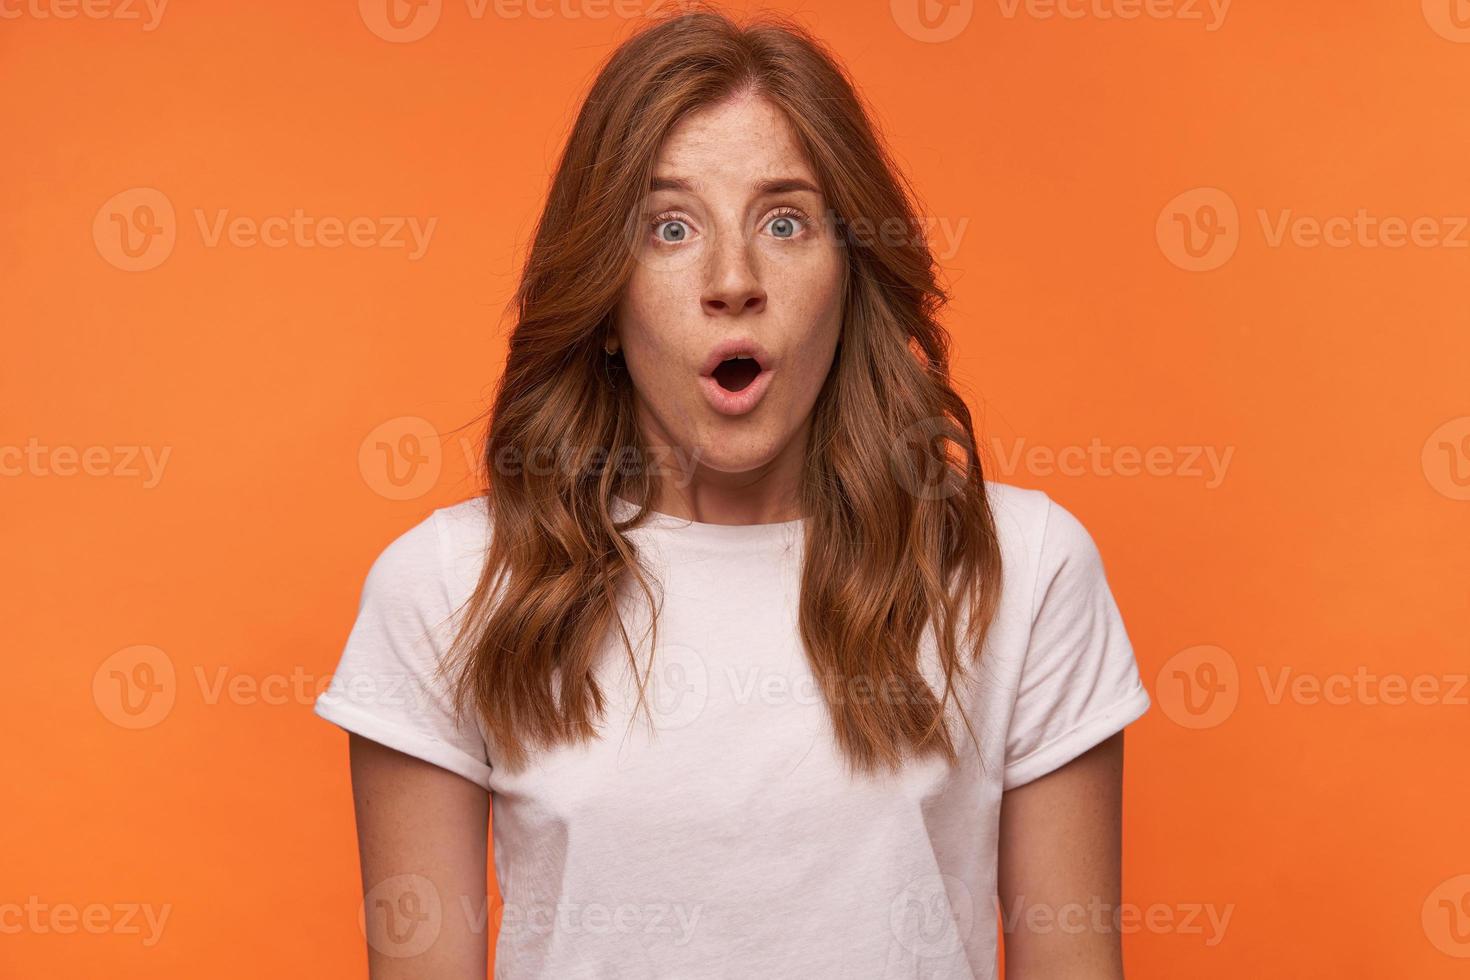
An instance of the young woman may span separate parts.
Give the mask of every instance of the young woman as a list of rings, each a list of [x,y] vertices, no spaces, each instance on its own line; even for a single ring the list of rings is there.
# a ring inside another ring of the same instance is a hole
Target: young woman
[[[358,619],[318,714],[348,730],[373,977],[483,977],[486,959],[487,820],[493,802],[494,866],[505,909],[495,939],[496,978],[840,978],[844,980],[969,980],[996,975],[998,902],[1010,978],[1121,978],[1119,931],[1122,729],[1150,706],[1093,540],[1075,517],[1041,492],[982,480],[970,412],[950,384],[947,336],[935,317],[944,298],[908,192],[844,72],[812,37],[777,19],[738,25],[707,9],[652,24],[615,51],[585,100],[556,171],[516,298],[517,318],[485,445],[486,493],[435,512],[388,545],[367,575]]]

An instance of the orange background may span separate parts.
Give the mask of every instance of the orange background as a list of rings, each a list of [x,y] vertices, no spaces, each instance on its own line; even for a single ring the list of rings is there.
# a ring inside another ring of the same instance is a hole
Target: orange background
[[[851,66],[935,221],[963,232],[946,266],[959,377],[983,422],[990,476],[1046,490],[1083,519],[1098,541],[1156,707],[1128,731],[1125,901],[1171,922],[1124,938],[1130,977],[1461,977],[1470,965],[1469,691],[1454,682],[1470,668],[1469,233],[1453,220],[1470,213],[1470,35],[1444,3],[1234,3],[1221,23],[1196,0],[1175,0],[1175,16],[1112,17],[1128,0],[1072,0],[1081,17],[1041,16],[1049,7],[960,3],[927,29],[910,3],[831,1],[791,5]],[[514,17],[447,0],[420,40],[385,40],[380,1],[170,3],[154,29],[121,17],[72,16],[64,0],[0,2],[0,319],[6,327],[0,398],[7,646],[0,965],[3,976],[229,977],[361,975],[365,959],[344,734],[310,713],[346,638],[368,563],[396,533],[474,488],[464,456],[504,356],[506,302],[571,113],[598,63],[633,26],[604,3],[556,0]],[[292,215],[437,220],[427,249],[209,243],[197,219]],[[1388,247],[1363,232],[1337,248],[1270,236],[1288,208],[1292,216],[1432,218],[1447,244]],[[1016,449],[1084,447],[1155,449],[1152,474],[1091,463],[1063,473]],[[49,908],[107,905],[115,929],[15,928],[28,896]],[[129,272],[115,215],[175,234],[172,250],[151,268]],[[140,728],[112,681],[149,670],[162,705]],[[156,945],[122,926],[127,902],[170,908]],[[1275,691],[1284,670],[1346,689],[1341,704]],[[1330,681],[1361,670],[1440,692],[1395,705],[1393,689]],[[1231,453],[1222,479],[1195,472],[1190,446]],[[156,189],[176,216],[139,212],[136,188]],[[147,478],[141,450],[170,453],[160,479]],[[1231,915],[1222,939],[1190,908]],[[1182,229],[1219,244],[1191,260]],[[414,417],[433,428],[414,449]]]

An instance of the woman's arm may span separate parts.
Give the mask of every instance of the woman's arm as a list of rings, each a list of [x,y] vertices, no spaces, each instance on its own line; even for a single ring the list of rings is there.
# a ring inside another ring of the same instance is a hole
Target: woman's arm
[[[998,890],[1004,928],[1005,974],[1008,980],[1123,980],[1122,945],[1115,918],[1121,898],[1121,817],[1124,732],[1119,732],[1056,770],[1003,793],[998,858]]]
[[[435,977],[486,977],[489,907],[486,900],[489,796],[485,789],[461,776],[353,733],[350,737],[351,773],[364,889],[370,978],[377,980]]]

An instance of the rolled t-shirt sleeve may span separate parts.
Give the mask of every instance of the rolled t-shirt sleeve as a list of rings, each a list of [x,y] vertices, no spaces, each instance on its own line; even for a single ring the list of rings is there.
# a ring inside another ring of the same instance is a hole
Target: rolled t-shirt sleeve
[[[437,515],[433,514],[392,541],[377,557],[365,579],[356,618],[330,684],[315,700],[314,713],[346,730],[454,772],[488,789],[491,769],[483,733],[471,718],[457,724],[451,700],[451,676],[436,677],[436,669],[448,652],[455,626]]]
[[[1106,581],[1102,559],[1090,534],[1070,512],[1048,498],[1034,593],[1032,626],[1008,734],[1003,787],[1008,790],[1055,770],[1111,736],[1145,713],[1150,704],[1122,618]]]

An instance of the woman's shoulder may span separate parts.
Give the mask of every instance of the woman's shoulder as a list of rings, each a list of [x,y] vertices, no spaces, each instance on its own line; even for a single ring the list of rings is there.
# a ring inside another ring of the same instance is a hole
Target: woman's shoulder
[[[492,526],[487,498],[483,494],[452,504],[437,508],[426,521],[434,526],[439,549],[442,573],[445,578],[447,592],[456,603],[469,595],[478,579],[489,544]]]
[[[1102,576],[1102,562],[1095,541],[1086,527],[1076,515],[1044,491],[988,480],[987,491],[1006,569],[1005,578],[1016,586],[1007,590],[1013,600],[1025,595],[1035,603],[1048,582],[1061,573],[1084,578]]]
[[[1051,499],[1044,491],[988,480],[985,485],[992,516],[1004,559],[1021,560],[1034,556],[1039,549],[1045,532],[1049,511],[1053,505]]]
[[[435,525],[439,534],[448,544],[463,541],[483,544],[489,532],[490,522],[488,502],[485,495],[480,494],[462,501],[435,509],[427,520]]]
[[[475,497],[457,503],[436,508],[398,532],[378,552],[367,574],[363,593],[365,601],[377,601],[400,607],[435,608],[452,605],[473,587],[483,560],[489,532],[488,509],[484,497]]]

